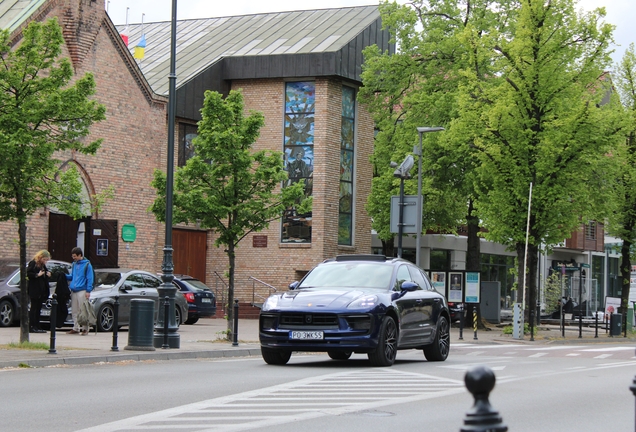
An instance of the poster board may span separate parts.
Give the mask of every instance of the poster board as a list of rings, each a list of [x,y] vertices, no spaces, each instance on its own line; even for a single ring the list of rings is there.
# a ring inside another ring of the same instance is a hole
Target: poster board
[[[465,303],[480,303],[480,274],[477,272],[466,272]]]
[[[448,274],[449,278],[449,291],[448,302],[463,302],[463,274],[456,272],[452,272]]]
[[[605,315],[608,316],[612,314],[618,313],[618,309],[621,305],[621,299],[616,297],[609,297],[609,296],[605,298]]]
[[[431,272],[431,282],[433,287],[437,292],[446,297],[446,272]]]

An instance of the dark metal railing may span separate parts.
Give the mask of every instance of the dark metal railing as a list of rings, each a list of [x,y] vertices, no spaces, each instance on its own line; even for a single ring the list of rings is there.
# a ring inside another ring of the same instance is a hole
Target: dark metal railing
[[[269,297],[272,293],[278,291],[275,287],[260,280],[251,276],[248,279],[252,280],[252,306],[257,304],[256,300],[257,296],[261,301],[262,299],[261,303]],[[260,288],[265,287],[267,288],[267,294],[263,296],[263,295],[256,293],[256,288],[258,282]]]

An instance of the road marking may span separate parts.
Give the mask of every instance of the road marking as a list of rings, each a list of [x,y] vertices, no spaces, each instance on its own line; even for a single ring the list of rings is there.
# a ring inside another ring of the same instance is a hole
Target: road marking
[[[511,347],[520,348],[520,344],[504,344],[496,345],[498,344],[493,345],[471,344],[452,344],[451,347],[456,348],[473,348],[482,349],[505,348],[509,348]]]
[[[541,357],[547,355],[547,353],[538,353],[528,356],[530,358],[536,358]]]
[[[612,354],[602,354],[597,356],[593,357],[596,359],[604,359],[612,356]]]
[[[572,356],[572,357],[576,356],[580,356],[580,353],[569,353],[565,356]]]
[[[579,351],[588,352],[600,352],[615,351],[619,351],[634,350],[634,346],[619,346],[617,347],[607,347],[603,348],[587,349],[583,349]]]
[[[553,346],[549,347],[531,348],[527,348],[524,350],[529,351],[547,351],[562,350],[575,349],[584,348],[584,346]]]
[[[79,432],[110,432],[126,430],[176,430],[180,429],[204,431],[221,431],[262,430],[270,426],[332,415],[338,415],[390,405],[412,402],[462,393],[466,391],[462,380],[443,378],[430,375],[403,372],[394,368],[390,370],[369,370],[341,372],[304,379],[275,386],[185,405],[88,428]]]
[[[484,351],[472,351],[474,352],[470,352],[465,355],[467,356],[477,356],[482,354],[486,352]]]

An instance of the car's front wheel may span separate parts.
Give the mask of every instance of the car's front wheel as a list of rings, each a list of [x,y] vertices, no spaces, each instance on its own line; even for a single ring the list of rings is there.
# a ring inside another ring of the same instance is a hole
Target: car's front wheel
[[[261,347],[261,353],[264,360],[267,364],[274,365],[285,365],[289,360],[291,356],[291,351]]]
[[[424,357],[429,361],[445,361],[449,355],[450,347],[450,341],[449,324],[447,320],[444,316],[440,316],[437,325],[435,338],[432,344],[423,347]]]
[[[179,307],[177,307],[179,306],[175,307],[175,323],[177,327],[181,327],[180,326],[182,322],[182,313]]]
[[[331,351],[328,351],[328,355],[331,359],[336,360],[347,360],[351,357],[352,353],[352,352]]]
[[[15,318],[15,314],[16,312],[14,304],[10,301],[5,299],[5,300],[0,301],[0,327],[7,327],[12,325]]]
[[[374,366],[392,366],[395,360],[397,351],[397,340],[398,332],[396,324],[393,318],[389,316],[385,316],[380,329],[378,344],[377,348],[372,352],[368,353],[369,362]]]
[[[97,316],[97,330],[101,332],[109,332],[113,330],[114,322],[114,310],[112,305],[106,304],[101,307]]]

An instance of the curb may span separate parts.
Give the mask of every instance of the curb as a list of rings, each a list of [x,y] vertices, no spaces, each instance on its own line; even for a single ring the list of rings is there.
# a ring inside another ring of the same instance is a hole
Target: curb
[[[261,355],[260,347],[250,347],[246,348],[238,348],[202,351],[186,351],[146,352],[118,354],[114,353],[110,355],[95,355],[68,357],[54,357],[58,354],[50,354],[51,357],[22,360],[17,359],[0,361],[0,368],[9,368],[24,367],[25,364],[31,367],[44,367],[60,365],[85,365],[99,363],[112,363],[124,361],[175,360],[194,359],[217,358],[249,357]]]

